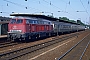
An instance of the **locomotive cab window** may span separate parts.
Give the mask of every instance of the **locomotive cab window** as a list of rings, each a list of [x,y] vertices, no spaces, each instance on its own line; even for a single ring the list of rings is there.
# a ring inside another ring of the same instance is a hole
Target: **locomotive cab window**
[[[12,24],[16,23],[16,19],[13,19],[9,22]]]
[[[16,23],[18,24],[23,23],[23,20],[22,19],[18,19]]]
[[[16,24],[14,23],[18,24],[23,23],[23,20],[21,19],[15,20],[17,19],[13,19],[9,22],[12,24]]]
[[[32,24],[37,24],[37,21],[33,20],[28,21]]]

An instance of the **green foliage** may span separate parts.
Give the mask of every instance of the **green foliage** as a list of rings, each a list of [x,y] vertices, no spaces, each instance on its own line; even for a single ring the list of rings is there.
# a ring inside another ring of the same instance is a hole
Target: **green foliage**
[[[77,22],[74,20],[70,20],[66,17],[59,17],[60,20],[68,21],[69,22],[76,23],[82,25],[86,25],[83,23],[79,20],[77,20]]]
[[[73,20],[69,20],[69,22],[75,23],[77,22]]]
[[[86,25],[83,23],[79,20],[77,20],[77,23],[81,25]]]
[[[66,17],[59,17],[60,20],[68,21],[69,19]]]
[[[62,20],[75,23],[77,22],[73,20],[70,20],[66,17],[59,17],[60,20]]]

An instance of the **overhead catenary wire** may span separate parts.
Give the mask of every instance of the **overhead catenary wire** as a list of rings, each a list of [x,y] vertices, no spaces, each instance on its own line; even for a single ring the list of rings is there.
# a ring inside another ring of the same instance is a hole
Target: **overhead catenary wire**
[[[17,6],[24,7],[26,10],[27,8],[32,9],[37,11],[41,11],[39,9],[33,8],[29,6],[26,6],[22,4],[17,3],[7,0],[2,0],[7,2],[13,4]]]
[[[49,4],[49,5],[54,7],[55,8],[59,9],[59,10],[64,12],[65,13],[70,15],[74,17],[78,17],[70,12],[67,12],[66,10],[69,4],[70,7],[72,2],[70,0],[67,2],[65,3],[67,3],[67,5],[65,11],[63,10],[59,7],[55,5],[54,5],[52,1],[42,0],[45,2]],[[26,9],[34,9],[36,11],[34,12],[41,11],[42,13],[42,10],[32,7],[34,8],[31,7],[33,6],[29,7],[31,6],[26,6],[20,3],[16,3],[11,1],[12,0],[8,1],[10,0],[2,0],[7,2],[7,6],[11,6],[10,5],[9,3],[22,7],[24,7]],[[38,3],[40,4],[43,3],[39,0]],[[88,1],[87,3],[89,4],[89,0]],[[61,1],[65,2],[65,1],[61,0]],[[74,8],[73,10],[75,10]],[[47,10],[46,12],[48,12]],[[56,10],[55,9],[55,11],[56,11]],[[51,12],[51,11],[50,10],[50,12]],[[88,11],[87,10],[87,12],[88,12]]]
[[[51,1],[49,2],[45,0],[42,0],[45,2],[49,4],[54,7],[63,11],[62,9],[54,5]]]
[[[83,7],[88,15],[89,16],[90,16],[84,5],[82,1],[80,0],[81,3]]]
[[[89,4],[90,4],[89,0],[87,2],[86,10],[88,11]]]
[[[53,13],[52,9],[50,8],[48,8],[47,11],[43,11],[37,12],[35,13],[51,13],[49,12]],[[47,6],[46,5],[41,2],[43,1],[40,1],[36,2],[40,4],[40,6],[43,6],[43,8],[47,8]],[[50,0],[50,4],[51,6],[51,2]],[[33,0],[35,1],[37,0]],[[47,1],[47,3],[48,3],[48,2]],[[48,11],[49,10],[51,11]],[[55,9],[55,11],[56,11],[56,10]]]
[[[71,1],[70,0],[67,2],[64,1],[64,0],[60,0],[68,5],[67,6],[67,7],[70,6],[72,10],[75,10],[71,5]],[[74,11],[76,12],[78,11]]]
[[[2,0],[7,2],[10,3],[11,3],[18,6],[23,7],[26,9],[30,8],[31,9],[35,9],[36,11],[40,11],[42,10],[38,10],[38,9],[27,6],[20,4],[13,2],[12,2],[8,0]],[[64,11],[58,7],[51,3],[53,2],[49,1],[51,2],[47,2],[46,0],[43,0],[43,1],[48,3],[52,6],[61,10],[65,13],[67,13],[71,15],[69,12]]]
[[[70,13],[66,11],[64,11],[60,8],[56,6],[52,3],[45,0],[42,0],[45,2],[49,4],[55,8],[59,9],[60,10],[67,14],[68,14],[74,17],[78,17],[77,16]],[[69,2],[68,5],[70,2],[69,0]],[[64,2],[65,2],[65,1],[64,0]]]
[[[73,9],[71,10],[76,10],[72,7],[71,7],[71,3],[70,0],[68,1],[70,2],[69,6]],[[86,10],[86,9],[83,11],[78,11],[78,10],[75,12],[85,12]],[[89,4],[89,0],[87,2],[88,5],[86,6],[90,5]],[[64,1],[64,0],[60,0],[63,1],[64,3],[68,3]],[[86,13],[89,15],[88,10]],[[87,8],[88,8],[88,7],[87,7]]]
[[[88,4],[89,4],[89,0],[88,0]]]
[[[1,6],[0,14],[3,14],[1,13],[5,14],[9,14],[9,12],[5,12],[3,8],[5,6],[1,5],[0,8]]]

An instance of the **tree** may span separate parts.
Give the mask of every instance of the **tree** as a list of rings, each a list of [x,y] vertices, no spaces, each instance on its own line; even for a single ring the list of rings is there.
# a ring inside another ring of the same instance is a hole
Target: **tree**
[[[70,21],[69,20],[67,17],[59,17],[60,20]]]
[[[81,25],[86,25],[83,23],[79,20],[77,20],[77,23]]]

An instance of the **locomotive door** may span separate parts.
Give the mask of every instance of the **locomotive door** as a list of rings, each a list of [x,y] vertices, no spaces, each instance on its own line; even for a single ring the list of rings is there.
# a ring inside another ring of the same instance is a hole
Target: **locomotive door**
[[[36,25],[35,24],[31,24],[31,28],[32,32],[35,32],[36,31],[35,27],[36,29]]]
[[[26,19],[26,30],[27,32],[31,32],[31,26],[28,19],[27,21]]]

